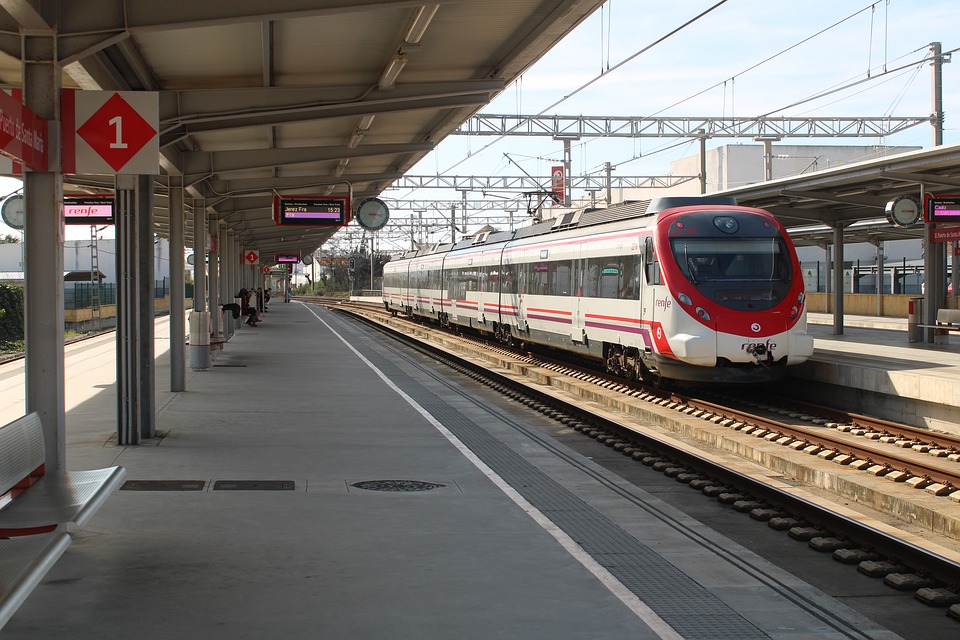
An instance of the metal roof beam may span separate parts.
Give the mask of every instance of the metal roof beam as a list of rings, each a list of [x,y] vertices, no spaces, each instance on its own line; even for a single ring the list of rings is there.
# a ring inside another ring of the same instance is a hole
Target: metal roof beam
[[[960,179],[956,178],[951,178],[928,174],[907,172],[887,171],[881,171],[879,175],[880,179],[889,179],[919,184],[930,185],[941,185],[951,187],[960,187]]]
[[[178,3],[175,11],[166,3],[153,0],[100,0],[95,12],[90,10],[89,4],[72,0],[60,0],[60,28],[63,33],[79,33],[110,30],[137,32],[162,31],[279,20],[290,20],[307,17],[362,12],[380,9],[412,8],[424,5],[424,0],[245,0],[241,3],[234,0],[208,0]],[[466,2],[471,0],[430,0],[430,4],[449,4]],[[10,4],[30,4],[22,0],[3,0]]]
[[[450,189],[472,191],[516,191],[520,192],[550,189],[552,179],[548,177],[520,176],[418,176],[404,175],[392,184],[390,188],[403,189]],[[608,179],[612,188],[670,188],[694,180],[698,180],[698,176],[612,176]],[[608,185],[607,176],[588,175],[568,177],[572,188],[593,191],[604,191]]]
[[[884,209],[888,199],[886,198],[867,198],[854,196],[840,197],[835,192],[807,190],[781,189],[780,194],[790,197],[806,199],[819,202],[828,202],[861,207],[875,208]]]
[[[221,180],[210,179],[207,183],[211,192],[217,197],[225,197],[242,198],[260,195],[274,191],[297,190],[303,193],[310,193],[309,189],[345,183],[358,184],[398,180],[402,174],[394,173],[372,173],[370,174],[344,174],[340,176],[315,176],[268,178],[256,178]]]
[[[500,91],[505,84],[501,81],[473,81],[468,82],[434,83],[400,86],[388,93],[374,92],[362,99],[331,100],[336,95],[362,96],[366,91],[360,87],[319,88],[280,88],[272,87],[230,90],[162,92],[160,101],[161,133],[168,137],[207,131],[219,131],[256,126],[288,124],[313,121],[318,119],[355,116],[421,109],[476,107],[486,104],[493,93]]]
[[[285,166],[369,156],[427,152],[434,147],[430,144],[382,144],[380,145],[365,145],[350,149],[342,147],[312,147],[269,149],[254,149],[234,151],[188,152],[182,154],[182,164],[184,175],[193,177],[187,181],[192,183],[194,178],[212,174],[222,176],[234,172],[261,169],[271,169],[276,166]]]
[[[766,136],[820,138],[852,138],[888,136],[921,124],[929,124],[929,115],[914,117],[784,117],[766,118],[667,117],[549,116],[478,114],[453,131],[450,135],[495,136],[565,136],[621,138],[665,137],[676,138],[695,138],[708,137],[729,138]]]

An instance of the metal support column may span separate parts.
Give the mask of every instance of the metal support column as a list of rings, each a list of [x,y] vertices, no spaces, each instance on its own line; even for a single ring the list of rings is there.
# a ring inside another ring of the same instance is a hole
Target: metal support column
[[[942,53],[942,47],[940,42],[934,42],[929,45],[931,60],[932,73],[931,80],[931,93],[932,103],[931,124],[933,128],[933,146],[941,146],[943,143],[943,124],[944,118],[942,96],[942,65],[944,61]]]
[[[219,222],[216,216],[209,216],[208,225],[208,230],[210,241],[210,250],[208,254],[208,306],[210,313],[210,335],[218,340],[222,339],[221,324],[220,295],[220,273],[219,262],[220,248],[218,244],[220,240],[218,236]]]
[[[612,205],[612,166],[610,162],[604,162],[605,169],[606,189],[606,200],[607,206]],[[512,231],[512,225],[511,228]]]
[[[220,232],[219,246],[220,252],[219,256],[221,302],[225,304],[237,303],[233,296],[237,290],[234,286],[234,277],[236,266],[234,262],[233,234],[225,229],[225,227],[221,227]],[[223,339],[227,342],[235,333],[236,325],[231,313],[226,313],[221,316],[223,320]]]
[[[138,279],[137,312],[139,316],[139,375],[140,395],[139,410],[140,414],[139,429],[141,438],[152,438],[156,435],[155,368],[155,274],[154,261],[156,249],[154,229],[154,175],[138,175],[137,179],[135,216],[138,265]]]
[[[881,318],[884,313],[883,300],[884,278],[884,256],[883,254],[884,244],[882,240],[874,241],[876,248],[876,256],[877,270],[875,282],[877,295],[877,310],[876,315]]]
[[[141,440],[140,419],[140,352],[139,345],[140,317],[137,304],[140,262],[138,258],[137,227],[135,216],[137,204],[137,181],[134,175],[117,175],[115,192],[116,208],[115,222],[117,287],[116,295],[117,443],[121,445],[139,444]]]
[[[842,335],[844,332],[844,300],[843,277],[843,259],[844,255],[843,228],[842,223],[838,222],[833,231],[834,260],[833,269],[834,299],[833,335]]]
[[[703,129],[700,129],[698,138],[699,142],[700,186],[700,194],[707,194],[706,152],[706,141],[708,137]]]
[[[170,362],[171,366],[170,391],[177,392],[186,390],[185,345],[184,337],[186,333],[185,321],[184,254],[184,223],[183,180],[182,176],[170,176],[168,193],[169,203],[170,267],[171,286],[170,305]]]
[[[64,232],[62,205],[62,176],[60,172],[59,141],[48,141],[48,171],[25,171],[23,180],[25,221],[23,250],[25,278],[24,307],[25,323],[25,412],[38,412],[42,422],[45,444],[45,469],[47,473],[56,474],[66,470],[64,330],[63,260]],[[26,107],[50,123],[49,132],[59,131],[60,68],[57,60],[56,35],[52,30],[46,33],[30,33],[22,37],[22,53],[23,99]]]
[[[209,334],[209,313],[206,307],[207,302],[206,267],[206,212],[204,202],[194,200],[193,209],[194,287],[193,310],[190,316],[190,335],[189,366],[194,370],[208,370],[211,366],[211,360]]]

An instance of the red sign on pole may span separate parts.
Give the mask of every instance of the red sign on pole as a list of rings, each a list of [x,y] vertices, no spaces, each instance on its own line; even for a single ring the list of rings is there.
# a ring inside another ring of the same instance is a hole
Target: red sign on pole
[[[36,171],[47,171],[47,121],[37,116],[23,105],[18,97],[14,97],[0,90],[0,153],[22,163],[29,168]]]
[[[254,250],[249,250],[243,255],[244,262],[251,265],[256,265],[259,261],[259,254]]]
[[[939,243],[941,242],[956,241],[960,241],[960,227],[947,227],[945,228],[935,228],[931,230],[931,241]]]
[[[552,192],[561,203],[564,203],[565,193],[565,173],[564,166],[552,166]]]

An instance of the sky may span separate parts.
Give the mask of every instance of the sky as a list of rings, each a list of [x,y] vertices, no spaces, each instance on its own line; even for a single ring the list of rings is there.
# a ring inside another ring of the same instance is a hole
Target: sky
[[[881,117],[886,116],[923,116],[931,113],[931,72],[928,64],[920,64],[931,42],[940,41],[944,52],[960,47],[960,4],[954,0],[815,0],[786,4],[760,0],[730,0],[671,36],[666,35],[716,4],[718,0],[678,0],[668,3],[651,0],[610,0],[480,112],[493,114],[684,117],[755,117],[760,115]],[[550,167],[562,161],[562,143],[548,138],[505,138],[450,136],[408,173],[415,175],[549,176]],[[697,153],[697,141],[647,138],[634,140],[587,140],[572,144],[573,175],[596,174],[607,161],[619,176],[669,175],[671,161]],[[960,142],[960,59],[943,67],[944,143]],[[924,124],[887,139],[836,140],[836,144],[932,146],[931,127]],[[430,190],[412,191],[388,189],[383,198],[459,199],[461,194]],[[708,141],[708,149],[727,144],[754,144],[751,140],[717,139]],[[18,189],[19,182],[0,178],[0,197]],[[817,94],[852,83],[856,85],[816,100],[792,106]],[[787,144],[824,144],[824,140],[796,138],[783,141]],[[68,237],[89,237],[87,227],[68,229]],[[0,223],[0,235],[14,232]]]

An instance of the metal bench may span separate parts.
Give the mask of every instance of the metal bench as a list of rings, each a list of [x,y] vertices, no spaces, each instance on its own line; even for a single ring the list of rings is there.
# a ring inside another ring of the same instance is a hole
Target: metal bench
[[[83,527],[123,480],[127,470],[118,466],[95,470],[62,472],[57,474],[44,474],[45,454],[41,419],[35,412],[0,427],[0,539],[0,591],[0,628],[6,622],[70,544],[70,536],[58,528],[68,523]]]
[[[931,328],[940,333],[945,336],[947,332],[956,331],[960,331],[960,309],[937,309],[936,324],[930,325],[922,324],[917,326],[924,328]]]
[[[71,543],[70,535],[62,532],[0,540],[0,629],[5,625],[64,552]]]

